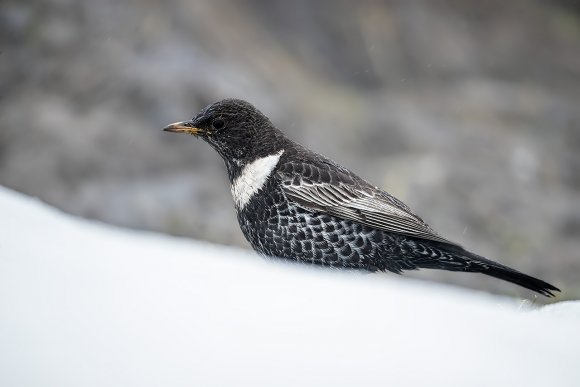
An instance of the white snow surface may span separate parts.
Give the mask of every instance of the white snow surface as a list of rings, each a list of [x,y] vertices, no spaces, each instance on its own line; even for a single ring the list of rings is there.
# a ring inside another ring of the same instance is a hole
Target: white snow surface
[[[402,386],[580,386],[580,302],[572,301],[534,309],[508,299],[386,275],[361,275],[269,262],[250,252],[156,234],[120,229],[66,215],[40,202],[0,186],[0,386]]]

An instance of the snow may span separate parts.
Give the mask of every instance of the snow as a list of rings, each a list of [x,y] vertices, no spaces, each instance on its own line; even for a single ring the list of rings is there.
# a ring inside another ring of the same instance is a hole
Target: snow
[[[509,299],[387,275],[361,275],[267,262],[251,252],[155,234],[121,229],[68,216],[40,202],[0,187],[0,386],[323,386],[488,386],[493,385],[580,386],[580,301],[570,301],[533,309]]]

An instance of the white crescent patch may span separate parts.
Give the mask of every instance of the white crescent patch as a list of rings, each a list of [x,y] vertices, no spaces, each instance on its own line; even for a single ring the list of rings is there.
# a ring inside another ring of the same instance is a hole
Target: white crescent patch
[[[254,160],[254,161],[244,167],[240,175],[235,179],[231,185],[231,190],[235,205],[238,210],[243,209],[253,195],[257,193],[264,185],[277,165],[284,150],[280,150],[278,153]]]

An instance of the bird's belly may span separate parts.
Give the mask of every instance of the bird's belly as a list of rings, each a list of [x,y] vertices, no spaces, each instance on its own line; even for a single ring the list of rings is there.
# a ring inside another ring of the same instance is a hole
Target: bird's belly
[[[328,266],[365,269],[374,271],[381,267],[378,251],[384,251],[387,236],[384,232],[370,228],[354,222],[333,217],[327,214],[312,212],[297,206],[285,198],[281,192],[270,189],[268,194],[259,194],[252,198],[244,209],[238,212],[238,218],[242,232],[255,250],[266,256],[277,257],[308,263]]]

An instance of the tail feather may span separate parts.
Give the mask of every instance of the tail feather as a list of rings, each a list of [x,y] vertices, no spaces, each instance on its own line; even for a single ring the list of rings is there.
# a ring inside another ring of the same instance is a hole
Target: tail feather
[[[487,270],[481,272],[484,274],[510,282],[531,290],[548,297],[555,297],[554,291],[560,292],[560,289],[544,281],[504,266],[501,265],[496,267],[491,267]]]
[[[438,267],[430,266],[433,268],[455,271],[461,271],[479,273],[487,275],[513,283],[548,297],[555,297],[554,292],[560,292],[560,289],[544,281],[526,274],[478,255],[470,252],[458,246],[450,245],[442,247],[445,252],[452,255],[448,260],[438,260]],[[420,266],[427,268],[429,265]]]

